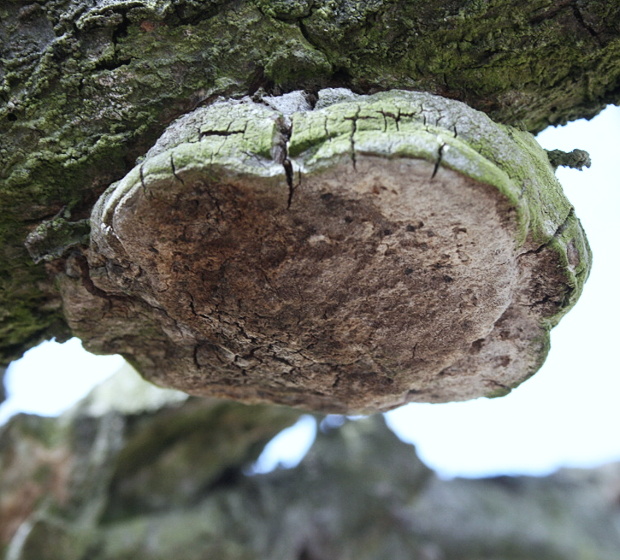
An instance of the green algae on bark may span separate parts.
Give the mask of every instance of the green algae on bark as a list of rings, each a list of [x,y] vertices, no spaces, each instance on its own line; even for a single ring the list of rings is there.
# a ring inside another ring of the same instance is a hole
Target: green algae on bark
[[[347,86],[362,94],[395,88],[427,91],[463,101],[489,114],[494,120],[536,131],[547,125],[596,114],[606,103],[617,102],[620,83],[618,24],[620,20],[620,5],[601,0],[585,3],[524,2],[509,0],[415,2],[386,0],[293,2],[160,0],[148,1],[108,0],[87,5],[79,0],[58,0],[42,3],[4,2],[0,8],[0,239],[0,361],[4,365],[44,338],[69,336],[57,294],[47,277],[44,262],[34,267],[23,241],[39,225],[67,209],[76,221],[87,217],[95,200],[110,183],[123,177],[173,119],[221,96],[238,98],[264,89],[273,94],[302,88],[315,93],[321,87]]]
[[[366,413],[389,409],[410,401],[441,402],[504,394],[537,371],[547,354],[549,330],[576,302],[590,268],[590,253],[583,231],[555,176],[547,156],[528,133],[493,123],[487,116],[459,102],[431,95],[397,90],[368,96],[335,89],[319,91],[317,100],[303,92],[212,104],[175,121],[138,166],[102,195],[91,216],[91,243],[85,257],[69,257],[67,272],[57,275],[69,324],[92,351],[124,354],[148,380],[194,394],[219,396],[250,402],[271,402],[327,411]]]

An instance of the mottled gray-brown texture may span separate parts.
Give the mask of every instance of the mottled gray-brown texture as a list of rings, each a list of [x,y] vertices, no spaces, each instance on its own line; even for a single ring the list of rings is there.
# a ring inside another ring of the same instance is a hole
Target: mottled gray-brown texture
[[[214,1],[176,0],[8,0],[0,3],[0,360],[2,367],[45,338],[71,336],[55,282],[59,273],[85,278],[84,290],[95,299],[102,295],[88,280],[87,263],[80,255],[85,245],[86,223],[100,194],[128,173],[173,120],[221,97],[236,99],[262,92],[275,95],[300,89],[314,95],[323,87],[348,87],[361,95],[394,89],[425,91],[466,102],[500,122],[536,132],[546,126],[596,114],[607,103],[618,103],[620,88],[620,4],[614,1],[492,0],[354,0]],[[619,550],[616,470],[575,475],[570,486],[545,480],[516,501],[515,494],[528,485],[503,481],[434,484],[425,490],[417,514],[402,506],[428,474],[415,460],[409,471],[400,458],[411,457],[411,450],[388,435],[378,420],[332,434],[330,446],[317,442],[318,457],[295,470],[246,480],[239,473],[269,435],[297,416],[295,412],[224,404],[226,422],[204,420],[214,403],[191,401],[189,408],[125,412],[110,410],[100,418],[83,411],[75,422],[21,416],[0,433],[0,551],[12,560],[105,559],[281,558],[294,560],[414,558],[428,560],[613,559]],[[136,317],[136,344],[151,336],[155,350],[161,332],[151,324],[152,306]],[[203,442],[202,431],[211,432],[208,449],[188,452],[188,440]],[[357,492],[355,512],[341,507]],[[171,482],[170,488],[155,488],[152,481]],[[135,501],[144,512],[122,508]],[[260,411],[280,417],[272,423]],[[118,308],[119,300],[107,299],[107,305]],[[174,502],[167,513],[157,508]],[[340,474],[331,481],[334,464]]]
[[[270,436],[296,419],[300,413],[286,408],[241,405],[202,399],[163,398],[136,376],[131,388],[112,379],[105,403],[97,393],[62,420],[21,415],[0,430],[0,552],[8,560],[203,560],[207,558],[221,560],[616,560],[620,544],[620,465],[588,470],[564,470],[546,478],[504,477],[475,480],[440,480],[418,460],[413,447],[398,440],[379,416],[334,427],[338,422],[324,422],[308,455],[297,468],[250,476],[252,463]],[[122,386],[124,399],[114,395]]]
[[[552,172],[546,154],[527,133],[499,125],[461,103],[426,94],[398,91],[361,96],[344,89],[320,90],[314,110],[303,92],[238,102],[222,102],[196,111],[174,123],[133,171],[105,192],[93,210],[88,265],[82,257],[69,258],[67,272],[58,276],[68,323],[93,352],[124,354],[148,380],[197,395],[226,397],[249,402],[271,402],[339,413],[383,411],[411,401],[439,402],[505,394],[536,371],[546,357],[549,330],[578,298],[589,270],[590,254],[582,229]]]
[[[128,172],[173,119],[221,96],[239,98],[265,89],[271,95],[301,89],[314,93],[323,87],[348,87],[361,94],[396,88],[428,92],[463,101],[491,116],[495,121],[537,132],[546,126],[596,114],[607,103],[617,103],[620,90],[620,4],[612,1],[492,0],[463,2],[451,0],[260,1],[130,0],[52,0],[45,2],[7,0],[0,4],[0,328],[0,362],[5,365],[45,338],[70,336],[55,287],[45,270],[56,266],[45,259],[45,250],[62,255],[63,240],[36,246],[37,266],[23,244],[32,231],[66,232],[68,246],[83,234],[81,227],[101,191]],[[67,223],[55,223],[59,216]]]

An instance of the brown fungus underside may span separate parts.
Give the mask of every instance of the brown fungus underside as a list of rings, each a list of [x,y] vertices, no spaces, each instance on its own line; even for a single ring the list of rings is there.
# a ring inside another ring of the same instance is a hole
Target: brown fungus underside
[[[345,90],[323,90],[316,101],[298,92],[279,97],[221,102],[195,111],[173,123],[139,165],[105,192],[93,211],[91,241],[85,256],[74,252],[59,279],[68,321],[90,351],[123,353],[149,381],[197,395],[219,396],[249,402],[271,402],[330,412],[370,412],[386,410],[410,401],[441,402],[504,394],[538,370],[548,351],[549,330],[577,300],[589,270],[590,254],[581,227],[552,172],[546,156],[529,134],[498,125],[461,103],[426,94],[396,91],[361,97]]]

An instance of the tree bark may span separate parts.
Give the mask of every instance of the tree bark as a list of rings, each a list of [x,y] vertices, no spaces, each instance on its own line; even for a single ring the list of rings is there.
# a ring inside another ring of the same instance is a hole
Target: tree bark
[[[92,253],[90,230],[92,208],[111,184],[139,175],[149,150],[175,119],[212,106],[218,100],[262,99],[301,90],[312,105],[323,88],[347,88],[360,96],[395,90],[423,92],[462,102],[486,114],[521,142],[546,126],[593,115],[620,98],[620,4],[611,1],[409,0],[314,1],[52,0],[44,3],[10,0],[0,6],[0,356],[2,367],[45,338],[64,339],[77,332],[99,351],[115,350],[79,308],[105,299],[108,311],[119,312],[119,301],[92,272],[100,256]],[[158,410],[98,413],[82,409],[71,422],[22,417],[1,432],[0,483],[2,489],[0,549],[12,558],[121,558],[205,555],[227,558],[279,557],[300,559],[413,557],[448,560],[462,557],[463,546],[472,543],[471,559],[511,553],[513,558],[572,558],[564,543],[553,538],[558,511],[575,503],[570,496],[558,497],[556,478],[549,485],[517,481],[517,486],[534,487],[535,513],[548,529],[542,537],[529,525],[488,526],[515,509],[514,484],[433,481],[406,446],[389,435],[378,418],[320,437],[315,451],[298,470],[247,480],[241,473],[271,436],[298,416],[292,410],[192,400]],[[536,327],[546,331],[573,302],[587,273],[587,247],[575,232],[577,221],[561,197],[544,236],[522,236],[525,260],[549,249],[572,276],[562,273],[557,294],[539,292]],[[613,495],[596,495],[586,520],[580,506],[561,531],[571,546],[597,558],[614,558],[619,545],[609,515]],[[438,166],[440,142],[434,141],[432,155],[420,158],[432,174],[448,172],[452,143]],[[280,155],[277,159],[285,187],[281,195],[283,206],[299,203]],[[135,340],[157,342],[161,333],[147,319]],[[479,527],[460,522],[474,511],[492,511]],[[486,337],[467,342],[474,360],[484,350]],[[175,161],[165,180],[186,179],[184,167]],[[161,503],[178,503],[180,515],[163,516]],[[551,174],[551,167],[539,153],[536,173]],[[205,518],[225,536],[202,533]],[[185,484],[158,487],[171,473]],[[531,512],[523,503],[515,520],[529,520]],[[541,275],[552,285],[552,258]],[[287,536],[274,548],[269,535],[283,533]],[[514,339],[513,330],[498,331],[499,340]],[[445,523],[444,511],[452,511],[458,521]],[[545,354],[543,339],[530,357]],[[489,506],[489,488],[498,501]],[[582,495],[591,497],[587,480]],[[499,381],[498,394],[509,388]],[[151,550],[152,537],[162,544]]]
[[[620,546],[618,496],[620,464],[586,470],[564,470],[547,477],[507,477],[441,480],[419,461],[413,448],[390,433],[380,415],[351,423],[340,417],[324,422],[309,453],[297,467],[256,475],[251,466],[270,435],[296,420],[298,413],[289,408],[253,406],[160,394],[157,389],[143,382],[121,383],[113,377],[68,416],[58,419],[18,416],[0,435],[0,551],[9,560],[91,560],[159,559],[278,560],[384,559],[421,560],[583,560],[615,560]]]
[[[59,0],[42,4],[19,1],[4,2],[0,10],[0,79],[0,202],[2,225],[0,359],[5,364],[44,338],[70,336],[57,294],[42,264],[34,265],[24,246],[25,237],[44,221],[53,222],[73,240],[98,197],[109,184],[123,176],[173,119],[220,96],[239,97],[263,90],[273,94],[300,89],[313,92],[324,86],[345,86],[361,94],[396,88],[429,92],[464,101],[498,121],[537,131],[547,125],[596,114],[606,103],[617,102],[620,89],[619,38],[620,7],[613,1],[547,1],[429,2],[362,1],[333,3],[320,1],[259,2],[126,1],[97,1]],[[63,243],[51,248],[62,253]]]

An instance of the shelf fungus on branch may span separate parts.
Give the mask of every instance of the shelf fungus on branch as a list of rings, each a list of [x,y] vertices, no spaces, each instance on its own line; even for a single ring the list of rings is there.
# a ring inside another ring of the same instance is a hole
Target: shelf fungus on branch
[[[105,192],[92,212],[90,245],[84,256],[70,256],[60,283],[69,324],[92,352],[121,352],[149,381],[197,395],[221,396],[247,402],[272,402],[322,411],[367,413],[389,409],[407,402],[443,402],[506,394],[542,365],[549,347],[549,331],[577,300],[590,268],[590,252],[581,226],[554,175],[546,154],[528,133],[493,123],[487,116],[458,102],[423,93],[392,91],[365,96],[334,88],[312,98],[299,91],[281,96],[218,102],[190,113],[172,124],[140,164]]]

